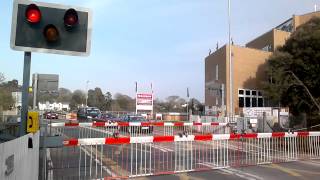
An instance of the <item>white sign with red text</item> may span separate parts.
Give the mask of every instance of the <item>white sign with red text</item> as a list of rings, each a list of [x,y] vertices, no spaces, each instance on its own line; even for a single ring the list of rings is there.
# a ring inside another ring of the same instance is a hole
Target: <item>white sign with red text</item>
[[[145,110],[152,111],[153,109],[153,94],[147,93],[137,93],[136,96],[136,100],[137,110]]]

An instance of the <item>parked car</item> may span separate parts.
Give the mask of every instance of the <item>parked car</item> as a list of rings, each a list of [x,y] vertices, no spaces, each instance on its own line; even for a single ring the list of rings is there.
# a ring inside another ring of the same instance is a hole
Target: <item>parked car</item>
[[[130,133],[144,132],[148,133],[152,133],[153,131],[153,126],[147,125],[149,126],[124,126],[120,128],[120,130],[129,132]],[[126,115],[124,116],[123,116],[121,121],[124,122],[150,122],[143,117],[144,116],[134,115]]]
[[[101,112],[98,108],[94,107],[88,107],[84,108],[80,108],[77,112],[77,119],[80,121],[92,121],[92,119],[97,118],[101,113]]]
[[[43,116],[45,119],[58,119],[59,115],[56,113],[52,111],[48,111],[44,113]]]
[[[100,114],[96,117],[92,119],[93,121],[102,122],[109,122],[111,123],[121,121],[121,119],[116,117],[113,115],[109,113],[102,113]]]

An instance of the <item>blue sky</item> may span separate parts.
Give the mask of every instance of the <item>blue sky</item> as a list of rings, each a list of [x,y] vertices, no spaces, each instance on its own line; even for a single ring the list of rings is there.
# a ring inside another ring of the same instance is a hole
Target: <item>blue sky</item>
[[[162,99],[170,95],[186,96],[186,87],[190,88],[190,96],[204,101],[204,59],[208,54],[209,49],[215,49],[217,41],[221,46],[227,42],[227,0],[42,0],[45,2],[49,2],[88,7],[92,9],[93,16],[92,48],[90,57],[73,57],[59,55],[32,53],[32,62],[31,73],[52,73],[60,75],[60,86],[73,90],[78,89],[85,89],[86,81],[90,81],[88,88],[101,87],[104,92],[109,91],[113,93],[118,92],[134,96],[134,82],[138,81],[140,91],[149,91],[151,81],[154,88],[155,96]],[[232,0],[232,34],[235,44],[243,45],[255,37],[264,33],[289,18],[294,14],[303,14],[314,10],[314,4],[320,5],[320,0]],[[0,0],[0,72],[4,73],[8,81],[15,78],[21,83],[23,66],[23,52],[10,50],[10,39],[12,8],[13,0]]]

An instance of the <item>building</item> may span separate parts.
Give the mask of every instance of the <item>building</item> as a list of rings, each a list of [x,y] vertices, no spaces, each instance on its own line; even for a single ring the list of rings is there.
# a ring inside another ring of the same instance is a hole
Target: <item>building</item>
[[[233,86],[232,90],[233,96],[233,113],[240,115],[242,107],[264,107],[269,105],[267,100],[263,95],[261,84],[261,80],[267,80],[265,69],[267,59],[278,47],[283,45],[290,36],[292,32],[296,30],[301,25],[305,23],[314,17],[320,17],[320,11],[315,12],[302,15],[296,15],[262,35],[248,42],[245,46],[229,45],[225,45],[214,52],[205,58],[205,106],[206,112],[218,110],[230,114],[230,102],[229,55],[229,48],[231,47],[232,62]]]
[[[40,103],[39,101],[38,106],[40,111],[50,111],[48,110],[55,111],[69,111],[70,109],[69,104],[67,103],[55,103],[57,102],[51,103],[47,102],[45,103]]]

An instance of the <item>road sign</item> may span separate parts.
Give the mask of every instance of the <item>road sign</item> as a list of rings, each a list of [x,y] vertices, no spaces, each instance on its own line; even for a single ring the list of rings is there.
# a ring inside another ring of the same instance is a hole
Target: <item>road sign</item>
[[[34,133],[38,131],[39,129],[39,113],[37,112],[29,111],[28,113],[27,128],[27,132],[30,133]]]
[[[91,35],[91,11],[85,8],[40,2],[35,2],[27,0],[15,0],[14,2],[11,33],[11,48],[15,50],[29,52],[38,52],[80,56],[89,55],[90,51]]]

